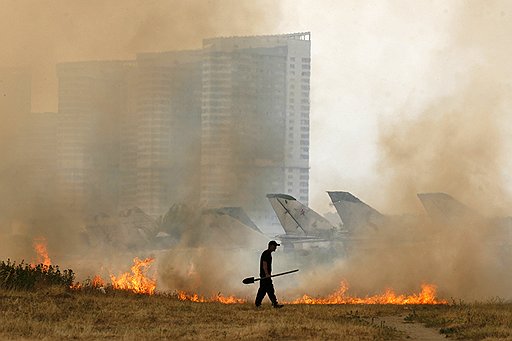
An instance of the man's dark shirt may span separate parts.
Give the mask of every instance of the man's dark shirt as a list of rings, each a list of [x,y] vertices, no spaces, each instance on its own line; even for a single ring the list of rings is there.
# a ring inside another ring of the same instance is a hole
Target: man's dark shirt
[[[262,278],[266,276],[263,266],[263,261],[266,261],[267,265],[268,274],[271,275],[272,265],[272,258],[271,251],[267,249],[262,254],[260,260],[260,277],[262,277]]]

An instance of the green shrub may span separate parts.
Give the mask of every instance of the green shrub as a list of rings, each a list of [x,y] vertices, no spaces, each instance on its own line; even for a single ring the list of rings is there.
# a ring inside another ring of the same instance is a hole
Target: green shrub
[[[61,272],[59,266],[45,265],[41,264],[33,265],[24,263],[24,261],[18,264],[8,259],[7,262],[3,261],[0,262],[0,288],[11,290],[31,290],[53,286],[62,286],[69,288],[73,283],[75,275],[71,269],[68,269]]]

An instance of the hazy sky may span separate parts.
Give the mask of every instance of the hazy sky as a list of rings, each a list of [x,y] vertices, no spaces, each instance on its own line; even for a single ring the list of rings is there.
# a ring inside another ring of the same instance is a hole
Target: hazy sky
[[[507,104],[510,95],[511,73],[508,58],[512,46],[510,38],[512,3],[503,1],[310,1],[285,1],[280,31],[307,30],[312,31],[311,142],[311,205],[322,213],[329,203],[325,190],[347,190],[380,209],[398,213],[417,209],[416,192],[447,191],[465,203],[481,206],[490,203],[486,209],[504,208],[509,200],[511,184],[509,173],[512,136],[510,132],[511,116]]]
[[[429,64],[438,52],[444,48],[449,32],[448,26],[453,16],[454,7],[442,1],[435,2],[407,1],[290,1],[285,5],[296,12],[283,11],[284,19],[280,26],[283,31],[296,30],[312,30],[311,149],[311,205],[321,211],[325,211],[329,200],[325,190],[344,190],[353,192],[363,200],[379,200],[379,176],[375,169],[378,156],[377,142],[379,122],[404,110],[406,105],[412,105],[437,92],[436,85],[426,84]]]
[[[223,35],[271,34],[308,31],[312,33],[311,132],[311,206],[323,213],[329,209],[326,190],[348,190],[380,209],[398,211],[411,209],[410,205],[393,204],[389,191],[400,192],[399,200],[415,200],[414,191],[441,191],[447,188],[455,194],[502,200],[508,196],[511,181],[507,175],[511,137],[506,128],[511,124],[507,106],[511,75],[507,59],[510,55],[511,2],[502,1],[430,1],[234,0],[203,1],[199,0],[51,1],[1,0],[3,9],[0,15],[0,65],[28,65],[34,69],[33,111],[56,111],[56,89],[55,62],[100,59],[131,59],[139,52],[200,48],[202,38]],[[436,147],[425,152],[422,143],[410,145],[422,149],[415,158],[416,150],[402,150],[413,137]],[[463,156],[446,168],[447,158],[436,159],[433,155],[445,150]],[[464,105],[468,97],[483,105],[471,116]],[[430,174],[445,168],[453,170],[448,176],[437,176],[433,182]],[[488,141],[490,135],[495,144],[484,144],[484,152],[474,155],[481,140]],[[450,188],[460,169],[465,180]],[[492,99],[482,91],[495,88],[498,99]],[[481,122],[492,123],[485,136],[481,134]],[[410,173],[427,175],[423,181],[415,181]],[[467,118],[479,123],[473,126],[462,126]],[[440,122],[428,125],[423,120],[430,117]],[[459,127],[472,134],[455,134]],[[402,177],[408,178],[407,185],[402,187]],[[460,136],[456,140],[444,139],[453,135]],[[487,193],[484,187],[498,190]],[[493,104],[487,113],[489,100]],[[492,164],[490,171],[484,165]],[[468,144],[472,152],[466,153]]]
[[[200,48],[204,37],[274,34],[310,31],[312,39],[310,185],[310,205],[321,213],[331,209],[326,190],[347,190],[384,213],[423,212],[415,193],[444,191],[485,214],[512,214],[512,182],[509,172],[512,166],[512,116],[510,112],[512,85],[512,2],[497,0],[462,1],[410,0],[396,1],[288,0],[0,0],[0,66],[26,66],[33,70],[33,111],[57,111],[56,63],[66,61],[134,59],[137,53]],[[331,290],[340,276],[347,276],[357,289],[384,289],[389,279],[405,286],[404,273],[412,285],[432,279],[452,297],[467,293],[466,286],[479,282],[482,298],[508,294],[511,282],[506,262],[497,262],[499,249],[492,242],[484,243],[488,225],[458,230],[445,229],[434,249],[429,243],[421,251],[414,245],[414,257],[403,258],[412,251],[405,245],[395,248],[393,254],[380,248],[370,257],[353,257],[362,263],[352,264],[352,273],[343,268],[325,270],[332,278],[310,274],[324,283],[323,288]],[[66,257],[74,242],[61,242],[70,238],[69,227],[81,228],[81,218],[62,216],[59,207],[35,204],[38,220],[37,231],[52,230],[45,234],[56,257]],[[11,172],[6,172],[0,190],[0,205],[22,209],[23,205],[12,204],[14,198],[25,199],[18,189],[27,187],[22,180],[12,181]],[[0,126],[0,141],[8,141],[8,133],[13,129],[3,120]],[[204,259],[203,268],[211,269],[211,253],[199,254]],[[300,289],[317,287],[307,275]],[[12,245],[23,256],[31,244]],[[428,241],[432,232],[421,227],[419,237]],[[8,164],[2,159],[3,168],[9,170]],[[16,210],[12,216],[25,216]],[[7,149],[3,142],[0,152]]]

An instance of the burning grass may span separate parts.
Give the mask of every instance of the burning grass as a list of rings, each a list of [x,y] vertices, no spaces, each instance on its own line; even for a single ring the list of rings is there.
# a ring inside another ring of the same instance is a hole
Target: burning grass
[[[152,295],[156,288],[156,279],[146,276],[146,272],[153,262],[155,258],[147,258],[143,260],[136,258],[134,260],[134,264],[131,268],[132,274],[126,272],[118,276],[110,275],[112,285],[114,289],[126,290],[141,294],[147,294]]]
[[[379,339],[383,340],[407,337],[397,326],[382,324],[384,316],[393,316],[400,321],[406,313],[405,322],[421,322],[452,338],[460,338],[480,340],[485,338],[502,339],[512,339],[512,304],[450,304],[436,297],[436,288],[432,285],[423,285],[420,293],[408,295],[397,294],[388,288],[383,294],[361,298],[348,296],[348,285],[344,281],[332,295],[315,298],[307,295],[289,302],[284,309],[276,310],[267,305],[257,310],[250,300],[219,294],[209,297],[178,291],[171,294],[155,292],[156,279],[146,274],[154,259],[149,258],[142,260],[135,258],[131,271],[116,276],[110,275],[111,283],[106,283],[99,275],[80,283],[74,283],[74,273],[70,270],[60,271],[58,266],[39,264],[16,264],[10,261],[0,263],[0,339],[140,339],[144,340],[165,339],[258,339],[273,338],[296,339]]]
[[[69,292],[47,290],[38,292],[0,291],[0,338],[17,339],[131,339],[144,340],[167,339],[264,339],[272,338],[293,339],[346,339],[350,340],[373,339],[394,339],[403,335],[397,330],[372,322],[372,317],[384,314],[396,309],[391,306],[356,307],[347,305],[327,306],[293,305],[278,310],[266,305],[257,310],[252,304],[227,305],[218,303],[206,303],[198,304],[167,295],[138,295],[120,291],[111,292],[106,294],[73,291]]]
[[[143,340],[166,339],[261,339],[272,338],[295,339],[336,339],[357,340],[374,339],[387,340],[403,338],[407,336],[396,327],[379,322],[386,316],[403,316],[408,313],[404,321],[414,321],[425,323],[452,338],[480,339],[489,338],[512,338],[512,304],[423,304],[419,303],[427,297],[427,303],[432,303],[436,292],[425,286],[420,294],[408,296],[397,295],[389,290],[382,295],[363,298],[353,298],[346,295],[347,286],[342,284],[339,290],[325,298],[316,298],[314,302],[302,298],[280,309],[272,309],[268,304],[257,310],[251,302],[219,294],[213,297],[207,298],[178,291],[172,294],[149,292],[139,292],[130,288],[119,288],[111,284],[106,284],[97,276],[79,286],[43,281],[44,285],[33,286],[27,291],[25,287],[13,286],[9,291],[5,285],[0,290],[0,339],[132,339]],[[44,273],[48,276],[54,276],[56,267],[40,265],[16,265],[9,262],[1,262],[5,268]],[[132,269],[132,277],[138,273]]]
[[[79,339],[83,340],[98,339],[156,340],[171,339],[266,339],[275,338],[291,340],[319,339],[368,340],[390,340],[407,338],[405,334],[392,326],[380,322],[384,316],[406,316],[404,321],[421,321],[454,339],[510,339],[512,332],[512,304],[424,305],[310,305],[304,304],[288,305],[281,309],[272,309],[268,303],[256,310],[251,303],[230,305],[215,303],[197,303],[179,300],[176,295],[142,295],[118,290],[108,291],[104,294],[97,291],[67,291],[60,287],[49,287],[44,290],[32,291],[16,291],[0,290],[0,339]]]
[[[362,298],[349,296],[347,293],[349,287],[347,282],[341,282],[340,286],[336,292],[324,298],[316,298],[306,295],[291,302],[293,304],[386,304],[405,305],[418,304],[422,305],[429,304],[447,304],[447,300],[438,299],[436,296],[436,286],[429,284],[423,284],[421,292],[418,294],[404,295],[403,294],[397,295],[392,289],[388,289],[382,294]]]

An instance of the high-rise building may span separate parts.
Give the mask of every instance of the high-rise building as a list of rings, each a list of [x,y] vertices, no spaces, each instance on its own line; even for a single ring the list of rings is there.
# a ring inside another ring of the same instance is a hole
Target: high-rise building
[[[61,193],[66,203],[90,213],[100,211],[112,212],[130,209],[136,206],[152,216],[162,215],[174,203],[199,201],[199,184],[201,96],[201,51],[176,51],[170,52],[138,54],[134,61],[123,61],[62,63],[58,65],[59,89],[59,112],[61,116],[58,132],[59,146],[58,150]]]
[[[310,77],[310,33],[298,33],[283,35],[217,38],[203,40],[202,109],[201,202],[208,207],[243,206],[257,223],[265,225],[275,224],[276,220],[270,206],[266,200],[266,193],[284,192],[295,196],[304,203],[308,204],[309,164],[309,120],[310,104],[309,99]]]
[[[204,207],[242,206],[259,225],[279,224],[265,196],[269,193],[288,193],[307,205],[309,177],[309,119],[310,33],[279,35],[204,39],[202,50],[141,53],[132,61],[98,61],[58,64],[59,90],[58,171],[61,194],[67,204],[87,210],[112,212],[138,207],[151,216],[161,216],[174,203],[199,203]]]
[[[29,114],[31,110],[31,75],[29,70],[21,68],[0,68],[0,119],[1,123],[0,132],[0,150],[2,153],[2,165],[8,165],[12,170],[12,165],[7,164],[14,162],[17,152],[19,137],[23,128],[25,119]]]
[[[120,176],[120,147],[122,120],[130,109],[129,102],[130,87],[128,80],[134,66],[134,62],[118,61],[92,61],[86,62],[61,63],[56,67],[59,81],[59,110],[60,118],[58,131],[59,195],[70,209],[90,211],[117,211]]]
[[[14,212],[18,212],[26,207],[26,199],[23,189],[26,188],[26,179],[23,167],[23,157],[22,152],[23,138],[23,129],[25,121],[31,110],[31,74],[29,70],[21,68],[0,68],[0,188],[0,229],[12,223],[12,219],[20,217],[13,217]]]
[[[42,113],[31,113],[25,118],[23,127],[20,134],[20,147],[19,151],[20,159],[20,166],[24,175],[25,187],[28,193],[25,194],[27,203],[38,201],[48,202],[50,198],[55,198],[55,194],[57,186],[55,174],[57,173],[57,128],[59,120],[59,114],[51,112],[46,112]]]
[[[137,55],[137,70],[134,84],[135,92],[135,108],[130,127],[123,134],[128,133],[130,138],[124,139],[130,142],[124,146],[127,151],[123,155],[129,155],[129,159],[123,159],[122,169],[127,176],[128,181],[124,181],[121,189],[123,194],[123,207],[137,206],[151,216],[163,215],[173,203],[198,203],[199,196],[200,131],[201,107],[201,51],[174,51],[158,53],[145,53]]]

